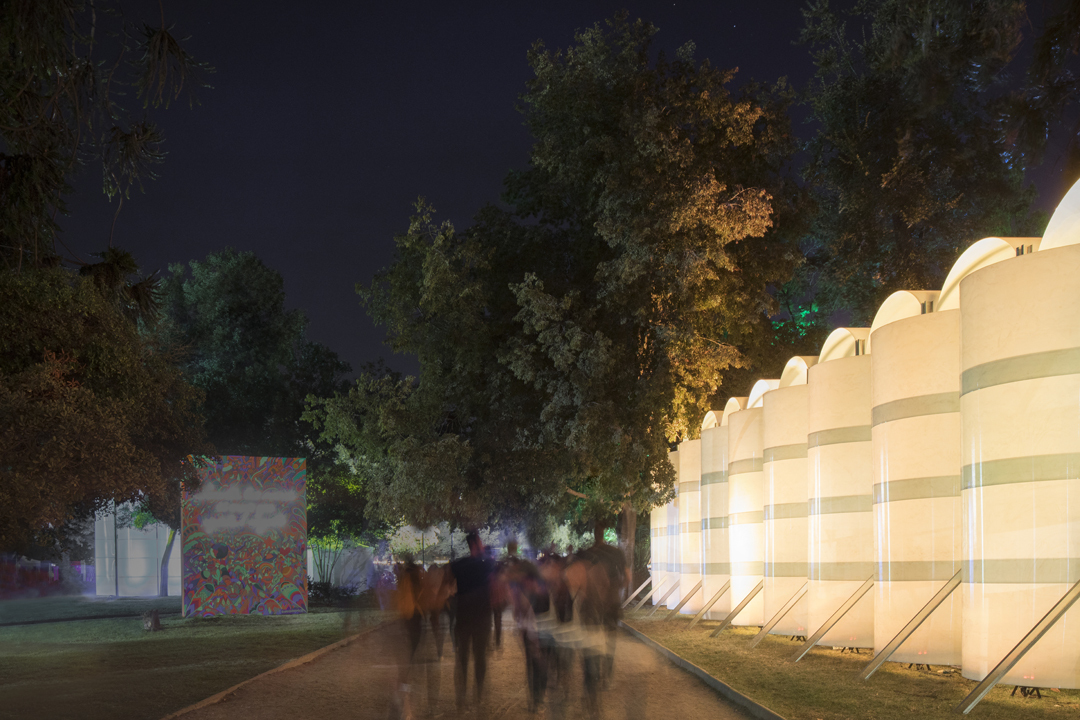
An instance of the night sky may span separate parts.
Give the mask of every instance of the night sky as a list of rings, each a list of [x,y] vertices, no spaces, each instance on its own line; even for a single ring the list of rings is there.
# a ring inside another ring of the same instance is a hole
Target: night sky
[[[783,75],[802,88],[813,73],[807,48],[792,45],[802,25],[801,0],[758,0],[754,2],[505,2],[227,2],[199,0],[165,0],[166,17],[177,37],[188,36],[187,51],[217,68],[194,110],[182,101],[155,116],[166,136],[168,156],[156,179],[126,202],[117,224],[114,243],[132,252],[146,272],[198,258],[228,246],[253,252],[284,277],[288,306],[302,309],[310,319],[309,337],[330,346],[355,367],[381,357],[398,369],[416,372],[412,360],[391,354],[359,303],[353,287],[392,261],[393,235],[405,231],[415,198],[424,195],[439,213],[463,229],[483,204],[498,200],[506,172],[526,165],[531,141],[514,106],[530,75],[525,53],[537,38],[550,47],[567,47],[575,32],[624,9],[659,26],[658,45],[671,53],[689,39],[697,44],[697,55],[722,68],[740,67],[735,85],[753,79],[770,82]],[[83,256],[106,247],[115,206],[102,196],[96,170],[88,167],[68,205],[72,215],[62,221],[66,245]],[[157,22],[158,2],[124,2],[128,18]]]

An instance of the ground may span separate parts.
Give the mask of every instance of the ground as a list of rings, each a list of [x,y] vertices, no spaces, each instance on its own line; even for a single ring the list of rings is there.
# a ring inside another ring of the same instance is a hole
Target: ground
[[[456,717],[453,676],[453,652],[448,641],[441,662],[434,653],[421,650],[421,662],[412,665],[402,684],[404,636],[396,622],[380,628],[305,665],[254,680],[221,702],[182,715],[180,720],[295,720],[299,718],[332,718],[336,720],[407,717]],[[614,677],[601,699],[601,717],[657,720],[701,718],[739,720],[745,717],[695,677],[676,667],[641,643],[622,632],[618,637]],[[479,705],[470,704],[461,716],[472,719],[529,717],[522,645],[508,625],[501,650],[493,654],[489,663],[486,694]],[[564,693],[550,692],[547,702],[533,718],[586,718],[580,662],[576,660]]]

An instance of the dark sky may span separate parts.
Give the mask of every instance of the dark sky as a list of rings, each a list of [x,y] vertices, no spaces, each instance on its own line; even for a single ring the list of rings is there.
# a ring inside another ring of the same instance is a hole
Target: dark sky
[[[611,16],[622,7],[660,27],[657,43],[670,52],[692,38],[699,56],[721,68],[740,67],[737,83],[752,78],[770,82],[784,74],[801,87],[813,73],[806,48],[792,46],[802,22],[799,0],[668,2],[445,2],[228,2],[200,0],[165,0],[165,13],[177,36],[189,35],[188,51],[217,67],[194,110],[181,102],[155,117],[166,134],[168,157],[157,179],[126,202],[116,227],[115,243],[133,252],[145,272],[196,259],[227,246],[252,251],[284,277],[289,307],[301,308],[310,318],[309,337],[330,346],[355,367],[383,356],[394,367],[415,371],[411,361],[393,356],[359,304],[353,288],[392,261],[392,236],[405,230],[415,198],[425,195],[441,215],[463,228],[483,204],[498,200],[506,171],[526,165],[530,142],[514,106],[530,75],[525,52],[539,38],[550,47],[569,45],[574,31]],[[106,202],[89,168],[63,222],[66,244],[80,254],[105,248],[115,205]],[[124,2],[128,18],[156,21],[158,2]]]

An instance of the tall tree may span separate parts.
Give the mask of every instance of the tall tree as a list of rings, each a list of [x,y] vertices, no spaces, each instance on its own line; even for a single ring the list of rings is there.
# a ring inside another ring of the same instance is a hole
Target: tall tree
[[[858,324],[867,324],[875,308],[891,291],[937,288],[961,249],[977,238],[992,234],[1021,235],[1039,232],[1028,212],[1034,191],[1024,186],[1022,160],[1006,146],[1009,69],[1021,40],[1025,19],[1024,4],[1013,0],[918,0],[870,0],[857,4],[848,24],[822,0],[806,10],[802,40],[810,46],[818,71],[809,91],[810,118],[819,128],[807,146],[811,157],[805,174],[819,206],[810,247],[811,271],[820,273],[818,301],[829,310],[848,309]]]
[[[206,452],[199,407],[202,395],[185,381],[167,347],[150,328],[140,329],[90,278],[80,278],[61,268],[42,268],[18,273],[0,272],[0,547],[9,549],[60,541],[69,521],[104,508],[110,502],[146,502],[157,508],[179,506],[180,481],[197,482],[188,454]]]
[[[308,431],[300,421],[308,394],[327,398],[342,389],[342,378],[351,368],[327,347],[306,338],[307,319],[300,310],[285,310],[284,282],[280,274],[266,266],[252,253],[228,249],[209,255],[205,261],[173,265],[162,284],[163,329],[170,342],[183,350],[182,365],[192,383],[206,394],[203,406],[208,437],[220,453],[268,456],[307,456]]]
[[[543,395],[539,425],[576,459],[577,490],[594,501],[598,512],[621,507],[628,518],[667,498],[674,478],[667,457],[668,443],[694,435],[725,370],[746,362],[737,344],[761,328],[763,318],[777,307],[767,287],[787,280],[798,257],[793,241],[799,194],[787,171],[794,145],[786,113],[788,94],[782,84],[769,93],[752,84],[733,94],[727,87],[735,75],[694,60],[692,42],[680,49],[675,59],[652,55],[653,26],[621,16],[578,34],[572,47],[553,52],[538,44],[529,55],[534,74],[521,108],[535,140],[530,170],[511,179],[509,196],[518,218],[541,227],[547,245],[569,271],[528,272],[514,287],[521,325],[501,359]]]

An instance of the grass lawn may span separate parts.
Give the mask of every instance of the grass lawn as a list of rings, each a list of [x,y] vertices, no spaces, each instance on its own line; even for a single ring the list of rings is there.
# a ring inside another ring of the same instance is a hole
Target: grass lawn
[[[162,617],[163,632],[150,633],[142,629],[141,618],[118,618],[0,627],[0,718],[157,719],[276,666],[372,626],[385,616],[378,610],[365,608],[351,611],[316,610],[305,615],[279,616],[228,616],[206,619],[184,619],[177,615]],[[127,599],[113,602],[127,612],[140,612],[162,601]],[[12,606],[7,615],[36,620],[51,610],[46,606],[35,611],[22,607],[18,616]],[[51,611],[70,618],[79,609],[70,597],[68,605],[57,601]],[[90,601],[87,615],[97,615],[101,601]]]
[[[80,617],[132,615],[155,609],[162,613],[181,613],[181,597],[153,598],[78,596],[55,596],[40,598],[0,601],[0,625],[19,622],[71,619]]]
[[[977,685],[951,668],[933,666],[932,671],[908,669],[906,664],[886,663],[866,682],[856,677],[873,655],[866,649],[858,655],[817,647],[795,665],[788,661],[800,645],[785,637],[769,636],[753,650],[747,647],[759,628],[730,628],[717,638],[707,637],[719,623],[704,621],[690,631],[688,616],[673,620],[647,619],[640,613],[626,616],[627,623],[732,687],[789,720],[847,720],[855,717],[877,720],[925,720],[956,718],[951,710]],[[1042,691],[1043,699],[1011,697],[1012,686],[997,686],[968,715],[977,720],[1012,720],[1032,718],[1076,718],[1080,713],[1080,690]]]

